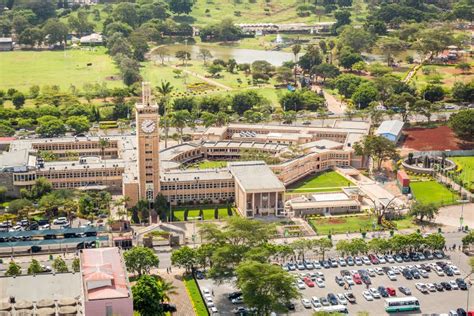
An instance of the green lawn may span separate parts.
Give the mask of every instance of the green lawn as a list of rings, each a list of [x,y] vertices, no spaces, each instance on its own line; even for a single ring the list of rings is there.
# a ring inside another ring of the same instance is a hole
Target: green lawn
[[[313,229],[320,235],[344,233],[353,233],[363,231],[374,231],[373,223],[377,221],[375,216],[363,215],[357,215],[355,216],[344,216],[324,217],[309,219],[308,221]],[[413,221],[408,217],[403,219],[392,221],[395,223],[398,230],[410,228],[417,226],[411,222]],[[383,228],[375,224],[375,231]]]
[[[468,183],[464,186],[468,188],[474,189],[474,156],[469,156],[471,157],[450,157],[449,159],[454,161],[457,164],[462,167],[462,171],[460,175],[460,176],[464,183]]]
[[[209,206],[204,206],[203,208],[203,212],[204,220],[214,220],[215,207]],[[175,209],[173,207],[173,212],[175,220],[176,221],[184,221],[184,207],[179,207],[181,208]],[[198,217],[199,215],[199,207],[195,206],[192,206],[188,207],[188,218],[191,217]],[[228,214],[227,207],[219,207],[218,209],[219,219],[223,219],[229,217]],[[233,210],[233,216],[237,215],[236,214],[235,210]]]
[[[439,205],[446,205],[455,204],[458,199],[459,199],[458,194],[452,192],[441,184],[435,181],[427,181],[423,182],[412,182],[410,185],[414,198],[418,201],[424,203],[433,203]]]
[[[184,278],[184,282],[189,296],[192,302],[194,310],[198,316],[207,316],[209,315],[206,307],[204,302],[197,284],[193,277],[190,275],[186,275]]]
[[[199,162],[187,165],[187,168],[207,169],[222,168],[226,166],[227,165],[227,161],[222,161],[218,160],[214,161],[206,160],[204,160]]]
[[[311,175],[304,178],[289,186],[287,192],[291,193],[300,192],[321,192],[340,191],[340,188],[348,186],[353,185],[353,183],[334,171],[329,171],[321,173],[315,175]]]
[[[33,85],[58,85],[63,89],[68,89],[72,85],[81,90],[85,83],[106,82],[108,87],[115,87],[123,85],[121,79],[115,80],[109,80],[108,76],[114,76],[118,75],[118,71],[112,59],[106,54],[106,50],[103,48],[95,48],[95,51],[79,50],[53,51],[24,51],[2,52],[0,60],[0,89],[15,88],[22,91],[28,91],[29,87]],[[87,66],[88,63],[92,63],[92,66]]]

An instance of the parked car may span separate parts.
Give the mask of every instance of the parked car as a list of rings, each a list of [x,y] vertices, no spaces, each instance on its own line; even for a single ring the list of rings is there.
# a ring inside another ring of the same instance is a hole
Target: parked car
[[[433,283],[437,291],[444,291],[444,287],[439,283]]]
[[[455,280],[459,288],[459,289],[463,290],[467,290],[468,288],[466,283],[462,278],[458,278]]]
[[[441,282],[441,284],[445,290],[452,290],[452,289],[451,285],[447,282],[443,282],[445,281]]]
[[[354,263],[359,266],[361,266],[363,263],[362,259],[358,257],[355,257],[354,259]]]
[[[340,276],[335,276],[335,280],[336,284],[340,285],[338,286],[343,286],[345,284],[344,279]]]
[[[396,275],[395,274],[392,270],[388,270],[390,271],[387,271],[387,277],[392,281],[396,281],[397,279]]]
[[[450,280],[449,283],[452,289],[454,290],[458,290],[459,288],[458,283],[454,280]]]
[[[306,269],[311,270],[315,267],[313,265],[312,263],[308,261],[304,261],[304,265]]]
[[[427,283],[426,285],[429,291],[431,292],[435,292],[437,291],[435,285],[432,283]]]
[[[415,286],[420,292],[425,294],[429,292],[428,288],[425,284],[421,283],[416,283]]]
[[[236,298],[242,296],[242,292],[238,291],[237,292],[233,292],[228,294],[228,299],[231,300]]]
[[[321,296],[320,301],[323,307],[324,306],[329,306],[330,304],[327,298],[326,297],[322,297]]]
[[[355,284],[362,284],[362,280],[360,275],[357,273],[353,275],[353,280]]]
[[[311,301],[309,299],[303,298],[301,300],[303,306],[308,309],[312,307]]]
[[[368,256],[371,263],[372,264],[379,264],[379,261],[377,257],[373,254],[369,254],[369,256]]]
[[[325,284],[323,280],[319,278],[317,279],[315,280],[317,281],[315,281],[319,288],[324,288],[325,286]]]
[[[318,308],[322,307],[322,305],[320,299],[317,297],[313,296],[311,299],[312,305],[315,307],[313,308]]]
[[[344,258],[340,257],[338,260],[338,263],[340,267],[345,267],[347,264],[346,260]]]
[[[374,298],[369,291],[363,291],[363,293],[362,294],[364,298],[368,301],[373,301],[374,299]]]
[[[347,300],[348,301],[353,304],[356,303],[356,299],[352,292],[347,292],[345,293],[344,294],[344,295]]]
[[[347,264],[349,266],[354,266],[355,263],[353,258],[350,256],[346,258]]]
[[[348,303],[347,299],[345,298],[344,294],[340,293],[336,294],[337,299],[339,303],[339,304],[343,305],[347,305]]]
[[[408,296],[411,295],[411,290],[408,288],[404,286],[400,286],[398,289],[400,292]]]
[[[309,287],[314,287],[315,285],[315,284],[310,278],[306,277],[303,280],[305,284]]]
[[[327,298],[331,305],[338,305],[338,300],[335,294],[333,293],[328,293],[327,296]]]
[[[396,290],[394,288],[388,287],[387,286],[386,290],[390,297],[391,296],[396,296]]]
[[[370,288],[369,291],[371,295],[375,298],[381,298],[381,295],[379,291],[375,288]]]

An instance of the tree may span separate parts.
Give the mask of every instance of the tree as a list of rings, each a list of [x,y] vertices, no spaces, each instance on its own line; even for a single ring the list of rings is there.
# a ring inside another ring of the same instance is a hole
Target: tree
[[[469,63],[465,62],[462,62],[458,63],[455,67],[456,69],[460,69],[463,74],[469,73],[469,72],[471,69],[471,65]]]
[[[309,45],[306,50],[306,53],[302,56],[300,58],[298,62],[299,66],[306,72],[310,72],[312,68],[322,63],[322,57],[319,49],[320,48],[315,45]]]
[[[134,310],[138,311],[141,316],[149,316],[164,315],[162,303],[166,300],[168,300],[168,293],[173,292],[173,287],[168,283],[153,276],[142,275],[132,287],[133,303]]]
[[[339,57],[339,62],[342,67],[349,70],[353,69],[354,65],[358,63],[363,62],[362,56],[358,53],[354,53],[349,51],[344,51],[346,52],[341,53]]]
[[[374,85],[375,84],[369,83],[371,82],[367,82],[360,85],[359,85],[352,95],[352,100],[354,103],[359,109],[363,109],[367,107],[371,102],[377,100],[378,96],[378,93]]]
[[[37,28],[38,27],[34,27],[32,28],[28,28],[23,31],[19,36],[18,40],[20,44],[27,45],[33,47],[35,47],[41,45],[44,39],[44,35],[41,29]]]
[[[189,52],[182,50],[180,50],[176,52],[175,55],[176,58],[182,61],[182,65],[184,66],[186,61],[191,59],[191,54]]]
[[[20,92],[16,92],[12,97],[12,102],[15,107],[17,110],[21,108],[24,104],[26,99],[24,94]]]
[[[167,143],[169,132],[169,121],[167,117],[166,117],[168,113],[169,100],[169,96],[174,89],[170,82],[166,81],[161,81],[161,83],[157,88],[158,93],[160,94],[162,98],[162,102],[163,106],[162,107],[164,111],[161,115],[164,117],[163,124],[164,122],[165,140],[165,148],[167,148]]]
[[[264,104],[268,102],[266,99],[261,96],[258,92],[250,90],[251,91],[245,91],[237,93],[232,97],[231,102],[231,106],[233,111],[240,115],[241,115],[248,110],[252,109],[256,107]]]
[[[432,103],[427,100],[417,100],[414,105],[414,110],[418,113],[425,116],[426,117],[428,122],[430,122],[430,121],[432,114],[436,112],[439,108],[435,103]]]
[[[322,238],[314,240],[313,246],[317,249],[317,252],[321,254],[324,261],[325,256],[325,253],[333,247],[333,244],[331,239],[327,238]]]
[[[43,31],[45,36],[49,36],[47,37],[47,41],[50,45],[54,45],[57,43],[62,44],[67,42],[68,29],[67,25],[62,22],[58,21],[60,20],[49,19],[43,27]]]
[[[351,98],[352,95],[360,84],[366,81],[361,78],[352,74],[343,74],[339,76],[338,76],[335,81],[335,86],[338,90],[339,93],[343,95],[347,98]]]
[[[220,65],[214,65],[214,64],[207,67],[207,71],[211,74],[212,77],[217,77],[219,73],[223,71],[225,69]]]
[[[21,275],[22,271],[21,270],[21,266],[16,263],[12,260],[11,260],[7,269],[5,272],[5,275],[8,276],[16,276]]]
[[[353,147],[355,151],[356,155],[363,156],[368,156],[372,158],[376,162],[377,170],[380,170],[383,161],[390,159],[395,159],[398,157],[398,153],[396,145],[385,137],[382,136],[366,135],[361,142],[356,142]]]
[[[432,233],[425,237],[424,236],[424,240],[425,246],[433,250],[441,250],[444,248],[446,241],[444,236],[438,233],[439,234]]]
[[[183,131],[190,121],[191,114],[190,114],[188,110],[180,110],[172,113],[171,114],[171,118],[170,125],[176,128],[179,133],[181,141],[183,140]]]
[[[53,262],[52,267],[57,273],[64,273],[68,272],[68,268],[65,261],[62,259],[63,258],[59,256],[55,258]]]
[[[90,129],[90,124],[89,119],[85,116],[72,116],[67,119],[66,123],[69,127],[76,134],[78,134],[86,132]]]
[[[36,259],[32,259],[32,260],[28,268],[28,274],[37,274],[43,272],[43,269],[39,263]]]
[[[392,57],[404,49],[406,44],[399,39],[395,37],[381,37],[377,43],[378,48],[386,55],[387,62],[387,66],[390,66],[392,62]]]
[[[370,48],[373,44],[374,36],[368,32],[360,28],[356,28],[352,26],[348,25],[343,28],[341,33],[339,34],[339,38],[338,45],[345,46],[349,47],[352,51],[356,53],[360,53]]]
[[[325,105],[325,99],[313,91],[306,89],[302,90],[297,90],[292,92],[288,92],[284,94],[280,97],[279,101],[284,111],[299,111],[304,110],[315,111]]]
[[[295,62],[298,62],[298,54],[300,53],[302,46],[298,44],[294,44],[291,48],[293,53],[295,57]]]
[[[421,94],[423,95],[423,99],[427,100],[431,102],[434,102],[443,100],[445,93],[442,86],[429,84],[422,89]]]
[[[312,68],[311,73],[319,77],[323,78],[323,82],[328,78],[336,78],[340,73],[339,68],[331,64],[323,63],[321,64],[316,66]]]
[[[27,199],[23,198],[21,199],[16,199],[11,201],[8,206],[8,213],[17,215],[18,214],[23,210],[26,209],[31,209],[33,206],[32,202]]]
[[[80,262],[79,257],[78,259],[77,257],[73,259],[72,264],[72,270],[75,272],[79,272],[80,270]]]
[[[136,273],[140,278],[144,273],[148,274],[152,268],[157,268],[159,265],[159,260],[153,250],[142,246],[137,246],[139,247],[134,247],[124,253],[124,258],[127,269],[130,272]]]
[[[449,125],[458,136],[464,139],[469,140],[474,139],[474,110],[470,109],[465,109],[467,110],[462,110],[458,112],[451,115],[449,119]]]
[[[169,51],[165,46],[161,46],[152,51],[155,54],[160,58],[162,66],[164,63],[166,56],[169,56]]]
[[[238,287],[242,292],[243,298],[247,306],[256,308],[257,314],[266,315],[273,311],[285,311],[287,303],[294,299],[299,297],[300,295],[294,284],[294,279],[289,273],[282,270],[281,267],[267,263],[263,263],[252,261],[248,261],[239,265],[236,271],[237,279],[236,283]]]
[[[278,82],[282,83],[287,84],[293,79],[293,73],[294,73],[290,68],[282,66],[283,67],[278,67],[276,70],[276,74],[275,78]]]
[[[196,250],[187,246],[183,246],[183,247],[173,251],[171,256],[171,260],[172,264],[177,266],[179,267],[183,267],[187,270],[185,271],[188,272],[192,271],[194,267],[197,263],[197,255]]]
[[[333,26],[333,32],[336,33],[338,29],[339,28],[345,25],[347,25],[351,23],[351,18],[350,20],[351,14],[348,10],[338,10],[334,12],[334,16],[336,20],[336,22]]]
[[[192,8],[194,4],[194,0],[174,0],[169,2],[169,7],[172,12],[179,15],[183,13],[187,15],[192,11]]]
[[[66,130],[64,123],[59,119],[53,116],[46,115],[39,118],[38,119],[38,126],[35,132],[39,134],[43,137],[56,137],[65,134]]]
[[[15,128],[14,130],[8,122],[0,122],[0,137],[13,136],[15,133]]]
[[[204,64],[207,65],[207,60],[212,58],[213,56],[209,50],[204,48],[200,48],[198,55],[199,58],[202,59]]]
[[[465,84],[459,81],[454,83],[451,93],[453,97],[454,98],[459,101],[468,102],[474,102],[474,81]]]

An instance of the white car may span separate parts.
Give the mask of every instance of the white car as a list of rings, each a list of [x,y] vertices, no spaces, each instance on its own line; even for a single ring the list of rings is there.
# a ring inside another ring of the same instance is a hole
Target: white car
[[[297,265],[297,269],[300,270],[305,270],[306,268],[304,264],[302,263],[304,262],[298,262]]]
[[[361,258],[359,257],[355,257],[354,260],[355,264],[359,266],[363,264],[363,262]]]
[[[210,308],[211,315],[212,314],[218,314],[218,309],[214,306]]]
[[[313,303],[314,308],[321,308],[322,306],[322,305],[318,297],[313,296],[311,299],[312,305]]]
[[[313,274],[315,274],[317,278],[319,278],[324,281],[325,279],[325,277],[323,273],[319,271],[317,271]]]
[[[242,296],[232,299],[232,304],[242,304],[243,302],[243,297]]]
[[[436,288],[434,284],[430,283],[427,283],[426,285],[429,291],[432,292],[436,292]]]
[[[386,255],[385,257],[388,263],[394,263],[395,261],[392,255]]]
[[[50,228],[50,224],[46,224],[42,226],[40,226],[40,230],[49,230]]]
[[[428,293],[429,291],[428,287],[425,284],[421,283],[416,283],[415,285],[418,290],[423,293]]]
[[[362,294],[364,298],[368,301],[373,301],[374,299],[374,298],[369,291],[364,291]]]
[[[338,259],[339,266],[344,267],[348,264],[347,263],[345,259],[341,257]]]
[[[386,262],[386,260],[384,256],[382,255],[378,255],[377,257],[379,261],[380,264],[385,264]]]
[[[325,283],[324,282],[321,278],[317,278],[315,282],[319,288],[323,288],[325,287]]]
[[[203,297],[204,296],[207,294],[211,294],[209,290],[210,289],[204,288],[202,288]]]
[[[348,303],[347,299],[345,298],[344,294],[340,293],[336,294],[337,299],[339,303],[339,304],[343,305],[347,305]]]
[[[303,297],[301,301],[303,306],[308,309],[312,307],[311,301],[308,299],[304,298]]]
[[[371,268],[369,268],[367,269],[367,273],[368,273],[370,277],[375,277],[376,275],[375,270]]]
[[[322,268],[321,264],[317,261],[314,261],[313,263],[313,267],[316,269],[321,269]]]
[[[368,257],[367,256],[363,256],[362,258],[363,264],[367,265],[371,265],[371,263]]]
[[[344,281],[349,285],[351,286],[355,285],[354,280],[353,282],[353,278],[352,276],[348,276],[348,275],[344,277]]]
[[[450,267],[455,275],[460,275],[461,273],[459,269],[454,265],[450,265]]]
[[[429,276],[426,270],[422,269],[417,270],[419,271],[420,275],[424,278],[428,278]]]
[[[380,298],[381,296],[379,291],[375,288],[370,288],[369,291],[373,298]]]
[[[350,270],[350,272],[352,276],[359,273],[358,272],[357,270],[356,270]]]
[[[387,272],[387,276],[391,281],[395,281],[397,280],[397,276],[396,275],[392,270],[388,270]]]
[[[442,268],[438,266],[437,265],[434,269],[437,275],[440,276],[444,276],[445,274]]]
[[[459,287],[456,281],[454,280],[450,280],[449,283],[453,290],[458,290],[459,288]]]
[[[383,269],[379,267],[376,267],[375,270],[376,274],[381,275],[385,274],[384,273]]]
[[[296,284],[298,289],[302,290],[306,288],[305,285],[305,283],[301,280],[297,280]]]
[[[401,274],[400,268],[398,266],[394,266],[390,269],[397,275]]]
[[[53,221],[53,224],[58,225],[62,225],[67,223],[68,222],[66,217],[59,217]]]

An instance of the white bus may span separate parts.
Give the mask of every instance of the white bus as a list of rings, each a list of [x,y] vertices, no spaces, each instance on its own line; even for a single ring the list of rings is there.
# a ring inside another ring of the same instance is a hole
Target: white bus
[[[396,312],[417,311],[421,310],[420,309],[420,304],[417,298],[415,297],[405,297],[401,298],[389,298],[385,299],[385,309],[387,313]]]
[[[313,309],[317,312],[321,312],[334,313],[349,314],[347,307],[343,305],[332,305],[334,306],[330,306],[317,308]]]

